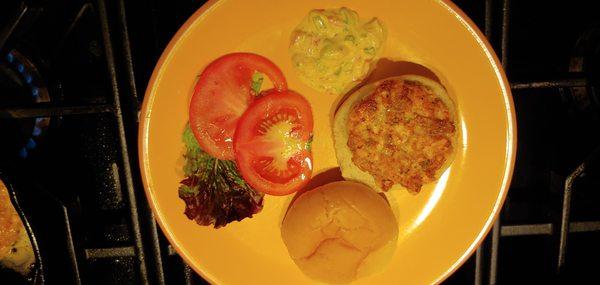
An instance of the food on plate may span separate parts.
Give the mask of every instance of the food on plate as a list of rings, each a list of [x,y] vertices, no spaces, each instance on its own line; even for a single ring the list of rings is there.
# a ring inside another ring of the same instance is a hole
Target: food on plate
[[[382,270],[392,257],[396,246],[398,235],[398,224],[386,199],[362,183],[341,181],[327,184],[304,193],[293,202],[284,218],[281,230],[281,235],[290,255],[299,268],[307,275],[312,278],[320,281],[332,283],[346,283]]]
[[[423,185],[437,180],[452,161],[454,151],[457,147],[456,113],[454,104],[442,85],[424,77],[413,75],[404,75],[385,79],[365,86],[356,91],[344,102],[335,115],[333,132],[336,153],[343,177],[364,183],[380,191],[387,191],[394,188],[405,188],[412,193],[418,193]]]
[[[289,48],[293,64],[303,82],[317,90],[337,94],[342,94],[348,91],[368,75],[381,53],[386,37],[386,29],[376,17],[366,21],[361,20],[356,12],[350,9],[343,7],[338,9],[319,9],[310,11],[307,15],[292,33],[290,46]]]
[[[284,75],[276,65],[268,59],[260,55],[249,53],[233,53],[222,56],[210,63],[199,76],[189,107],[189,118],[190,126],[201,148],[207,153],[220,160],[234,160],[232,139],[239,118],[254,99],[260,89],[260,85],[265,75],[271,80],[275,89],[280,90],[287,90],[287,85]]]
[[[32,266],[35,261],[35,257],[33,252],[32,245],[26,230],[10,199],[8,191],[6,187],[0,179],[0,266],[11,269],[25,275],[30,271]]]
[[[186,177],[180,183],[179,196],[186,204],[185,215],[201,225],[213,225],[217,229],[235,220],[240,221],[262,210],[264,194],[283,195],[297,191],[307,183],[312,171],[312,161],[310,148],[313,124],[311,107],[304,97],[288,89],[285,77],[274,63],[259,55],[248,53],[232,53],[216,59],[207,66],[199,77],[190,105],[190,122],[184,131],[183,138],[186,147],[184,171]],[[273,89],[261,91],[264,74],[273,82]]]
[[[183,139],[186,148],[184,169],[185,178],[180,182],[179,197],[186,203],[185,215],[200,225],[212,225],[216,228],[222,227],[233,221],[240,221],[262,210],[264,194],[256,191],[243,180],[234,161],[233,138],[240,117],[260,93],[265,74],[272,82],[275,90],[282,91],[287,90],[287,84],[282,72],[274,63],[262,56],[249,53],[232,53],[223,56],[210,63],[199,76],[189,107],[189,123],[184,130]]]
[[[185,215],[200,225],[212,225],[216,228],[222,227],[233,221],[240,221],[259,212],[263,206],[263,194],[254,190],[241,177],[234,162],[229,160],[221,160],[213,157],[201,149],[189,126],[187,126],[182,137],[186,147],[184,171],[186,177],[181,183],[179,189],[179,196],[186,203]]]
[[[310,103],[303,97],[292,90],[280,91],[270,90],[253,102],[240,119],[234,137],[234,150],[236,158],[236,162],[242,176],[246,182],[257,190],[270,195],[287,195],[300,189],[309,181],[312,171],[312,163],[311,146],[313,126],[313,118]]]

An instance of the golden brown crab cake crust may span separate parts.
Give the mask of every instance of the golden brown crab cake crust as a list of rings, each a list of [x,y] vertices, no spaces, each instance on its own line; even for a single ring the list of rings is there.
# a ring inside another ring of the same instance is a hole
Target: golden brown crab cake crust
[[[437,180],[455,150],[456,125],[453,105],[445,92],[439,94],[443,88],[432,88],[430,84],[438,84],[427,79],[412,76],[401,78],[392,78],[377,82],[375,88],[352,106],[347,116],[346,126],[347,130],[347,146],[350,150],[352,163],[361,170],[371,175],[379,189],[386,191],[396,184],[400,184],[413,193],[418,193],[423,185]]]
[[[22,229],[20,218],[15,210],[12,205],[7,188],[5,186],[1,180],[0,183],[0,259],[9,253],[12,246],[18,239],[20,230]]]
[[[32,245],[27,232],[20,218],[11,201],[7,188],[0,179],[0,268],[8,268],[25,275],[29,273],[35,260]]]

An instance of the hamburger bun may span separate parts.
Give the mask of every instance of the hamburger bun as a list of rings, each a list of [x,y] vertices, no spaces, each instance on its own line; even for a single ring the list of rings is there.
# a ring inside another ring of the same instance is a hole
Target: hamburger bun
[[[293,202],[288,211],[282,224],[281,235],[290,255],[299,268],[308,276],[316,280],[331,283],[347,283],[364,276],[383,270],[393,255],[398,237],[398,225],[390,207],[385,198],[363,184],[346,181],[340,181],[327,184],[304,193]]]

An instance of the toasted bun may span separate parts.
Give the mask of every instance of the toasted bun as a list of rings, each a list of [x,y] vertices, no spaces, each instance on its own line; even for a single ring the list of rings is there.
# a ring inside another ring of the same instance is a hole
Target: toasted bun
[[[353,107],[367,96],[373,93],[379,84],[386,80],[411,81],[418,82],[432,90],[448,108],[454,122],[456,122],[456,109],[454,103],[447,93],[445,88],[437,82],[425,77],[416,75],[402,75],[404,76],[391,77],[363,86],[348,97],[339,108],[335,114],[333,126],[334,145],[338,162],[339,163],[342,175],[347,180],[360,182],[369,186],[379,192],[383,191],[380,185],[376,182],[374,177],[369,173],[360,169],[352,160],[352,153],[348,145],[348,141],[349,133],[347,124],[349,116]],[[442,173],[446,170],[453,160],[452,156],[447,159],[445,164],[437,171],[436,176],[439,178]],[[401,184],[394,184],[390,190],[405,189]],[[456,150],[456,139],[459,129],[457,128],[455,132],[455,137],[453,140],[453,144]]]
[[[398,234],[398,224],[387,201],[381,196],[363,184],[345,181],[326,184],[305,193],[293,202],[283,221],[281,232],[283,240],[293,260],[304,273],[315,280],[331,283],[347,283],[359,278],[382,270],[392,257],[396,246]]]

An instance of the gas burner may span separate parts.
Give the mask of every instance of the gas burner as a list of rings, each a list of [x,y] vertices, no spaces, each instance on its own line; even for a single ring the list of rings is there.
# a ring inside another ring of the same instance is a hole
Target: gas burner
[[[50,102],[50,97],[44,81],[36,67],[28,57],[16,50],[12,50],[0,59],[0,106],[16,106],[27,105]],[[0,140],[0,158],[4,157],[9,158],[14,157],[27,158],[30,152],[35,148],[43,134],[49,125],[50,121],[50,117],[39,117],[41,118],[24,119],[20,120],[8,119],[0,119],[0,134],[8,134],[5,139]]]

